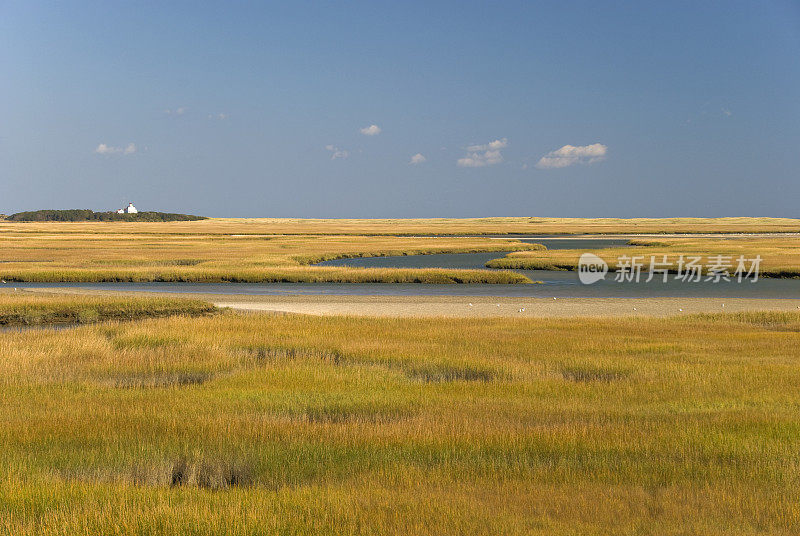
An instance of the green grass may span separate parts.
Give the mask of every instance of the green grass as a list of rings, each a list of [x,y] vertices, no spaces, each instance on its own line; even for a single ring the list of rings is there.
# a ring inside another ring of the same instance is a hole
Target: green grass
[[[95,324],[68,330],[0,334],[0,533],[9,534],[572,534],[797,534],[800,530],[800,505],[795,494],[800,482],[800,413],[795,389],[800,381],[800,313],[748,313],[647,319],[400,319],[249,315],[226,313],[195,318],[176,317]]]

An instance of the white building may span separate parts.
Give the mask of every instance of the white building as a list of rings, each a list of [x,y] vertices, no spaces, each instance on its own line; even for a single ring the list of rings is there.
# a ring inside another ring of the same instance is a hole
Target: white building
[[[138,211],[134,205],[132,204],[134,203],[129,203],[129,205],[125,208],[123,209],[119,209],[115,212],[118,214],[123,214],[127,213],[130,214],[134,214],[138,213]]]

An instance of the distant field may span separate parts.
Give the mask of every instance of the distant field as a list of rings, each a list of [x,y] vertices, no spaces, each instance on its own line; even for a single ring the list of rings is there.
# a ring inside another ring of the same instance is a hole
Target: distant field
[[[60,223],[56,225],[35,222],[19,224],[0,221],[0,233],[7,231],[59,233],[121,233],[126,232],[162,234],[186,233],[195,234],[323,234],[327,235],[370,234],[394,235],[399,234],[417,235],[478,234],[506,234],[511,233],[556,234],[607,233],[617,234],[638,233],[765,233],[769,232],[792,233],[800,232],[800,220],[785,218],[664,218],[656,219],[576,218],[498,217],[496,218],[430,219],[331,219],[213,218],[196,222],[134,223],[117,222],[113,225],[90,223]]]
[[[0,334],[0,533],[19,536],[85,534],[487,534],[731,534],[797,534],[800,530],[800,448],[796,388],[800,381],[800,314],[756,313],[651,319],[392,319],[223,314],[193,319],[178,317],[93,325],[64,331],[34,331]]]
[[[653,255],[659,263],[665,256],[671,270],[677,270],[679,255],[700,257],[702,266],[709,266],[714,257],[720,255],[728,257],[735,267],[739,255],[748,260],[760,255],[761,259],[760,275],[772,277],[800,277],[800,237],[792,236],[776,238],[681,238],[638,239],[633,241],[634,247],[602,249],[594,252],[603,259],[614,269],[618,267],[618,259],[622,256],[632,257],[637,256],[647,265]],[[512,253],[503,258],[490,261],[488,265],[495,268],[538,269],[576,269],[582,250],[554,250],[550,251],[529,251]]]
[[[324,260],[343,257],[517,250],[536,249],[537,245],[480,238],[425,238],[341,235],[235,235],[173,232],[179,227],[205,224],[200,221],[191,223],[123,224],[73,224],[65,223],[0,225],[0,278],[10,281],[52,282],[147,281],[181,282],[376,282],[393,283],[530,283],[529,279],[517,273],[505,271],[471,270],[317,267],[308,265]],[[155,235],[145,229],[159,230]]]
[[[433,235],[532,233],[800,233],[800,220],[760,218],[630,220],[598,219],[487,218],[483,219],[370,220],[212,219],[188,222],[102,222],[80,223],[0,222],[0,277],[10,281],[57,281],[274,282],[493,283],[526,283],[529,279],[509,271],[327,267],[308,266],[325,259],[361,256],[537,250],[535,245],[477,237],[433,237]],[[572,265],[571,253],[536,252],[513,254],[493,267],[538,266],[542,263]],[[782,254],[789,264],[775,269],[800,270],[800,264]],[[798,239],[789,236],[770,240],[777,247]]]

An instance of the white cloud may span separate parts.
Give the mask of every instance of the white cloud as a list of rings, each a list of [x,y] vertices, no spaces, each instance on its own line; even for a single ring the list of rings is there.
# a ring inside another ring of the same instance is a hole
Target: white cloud
[[[331,152],[331,160],[341,159],[345,159],[349,157],[349,151],[341,149],[333,145],[326,145],[325,148],[327,151]]]
[[[372,124],[372,125],[360,129],[360,132],[364,135],[370,136],[374,136],[380,134],[382,130],[378,125]]]
[[[726,117],[728,117],[732,116],[732,112],[728,109],[723,107],[722,112]]]
[[[487,144],[479,145],[472,145],[467,147],[467,152],[474,152],[492,150],[498,150],[506,147],[508,143],[507,138],[501,138],[493,141]]]
[[[409,164],[416,165],[423,163],[427,161],[427,158],[423,155],[421,153],[417,153],[410,158]]]
[[[508,141],[506,137],[501,139],[497,139],[486,144],[478,145],[471,145],[466,148],[467,154],[466,156],[457,160],[458,167],[482,167],[497,164],[503,161],[503,157],[500,150],[508,146]]]
[[[117,152],[118,148],[110,147],[105,144],[99,144],[97,148],[95,149],[95,153],[100,154],[110,154],[116,152]]]
[[[607,154],[607,146],[599,143],[595,143],[587,146],[580,146],[566,145],[556,150],[549,152],[538,161],[536,167],[542,169],[561,168],[577,164],[590,164],[604,160]]]
[[[219,113],[215,114],[209,114],[208,117],[210,119],[226,120],[229,116],[229,114],[225,113]]]
[[[169,109],[165,110],[166,115],[176,115],[178,116],[183,115],[186,113],[187,109],[186,107],[179,107],[173,110]]]
[[[137,146],[133,143],[129,143],[127,146],[123,147],[110,146],[106,144],[102,143],[97,146],[94,152],[97,154],[107,155],[116,154],[128,155],[133,154],[137,152]]]

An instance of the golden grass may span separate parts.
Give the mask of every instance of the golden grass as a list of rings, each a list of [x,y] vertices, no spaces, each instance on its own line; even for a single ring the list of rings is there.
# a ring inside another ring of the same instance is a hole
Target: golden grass
[[[387,319],[222,314],[194,319],[179,317],[0,335],[0,533],[20,535],[107,534],[792,534],[800,532],[798,414],[800,314],[757,313],[648,319],[543,320],[503,319]]]
[[[538,245],[477,238],[435,238],[376,236],[225,236],[221,234],[167,233],[151,234],[145,229],[124,230],[125,223],[116,231],[117,223],[93,224],[98,231],[69,232],[70,224],[38,224],[42,232],[23,232],[28,223],[0,233],[0,278],[10,281],[51,282],[150,282],[273,282],[436,283],[531,283],[529,279],[517,272],[476,270],[362,268],[308,266],[323,260],[349,257],[493,251],[504,252],[515,250],[536,249]],[[174,223],[157,223],[159,229],[170,230]]]
[[[622,256],[639,257],[644,261],[648,270],[651,256],[655,257],[657,262],[661,262],[666,254],[671,271],[677,271],[679,255],[700,257],[702,266],[708,267],[716,256],[721,255],[729,257],[726,262],[731,262],[735,271],[738,257],[744,256],[747,269],[756,255],[761,257],[760,275],[771,277],[800,277],[800,237],[786,236],[777,238],[748,237],[726,238],[661,238],[657,240],[637,239],[631,242],[635,247],[601,249],[593,252],[606,261],[613,270],[618,267],[618,258]],[[495,268],[518,269],[559,269],[572,270],[576,269],[580,255],[587,250],[552,250],[550,251],[536,251],[514,252],[501,259],[490,261],[487,265]]]
[[[103,223],[19,223],[0,221],[0,232],[117,234],[121,233],[150,234],[211,234],[228,235],[232,234],[297,235],[415,235],[492,234],[525,233],[529,234],[632,233],[735,233],[800,232],[800,220],[787,218],[754,218],[742,217],[720,218],[551,218],[529,217],[491,217],[487,218],[372,219],[215,218],[193,222],[127,223],[123,222]]]
[[[496,268],[516,268],[574,264],[567,253],[536,253],[537,245],[475,237],[436,237],[432,235],[531,233],[711,233],[800,232],[800,220],[765,218],[593,219],[487,218],[477,219],[375,220],[215,219],[190,222],[19,223],[0,222],[0,278],[10,281],[63,282],[129,281],[134,282],[315,282],[454,283],[531,283],[527,278],[517,273],[480,270],[369,269],[345,267],[317,267],[308,265],[324,260],[349,257],[445,253],[532,251],[491,264]],[[771,239],[779,245],[783,239]]]
[[[200,315],[212,313],[217,309],[211,304],[198,300],[178,298],[142,297],[122,297],[116,298],[85,296],[60,296],[40,295],[4,290],[0,290],[0,326],[64,324],[87,323],[108,320],[129,320],[176,315]]]

